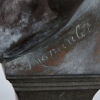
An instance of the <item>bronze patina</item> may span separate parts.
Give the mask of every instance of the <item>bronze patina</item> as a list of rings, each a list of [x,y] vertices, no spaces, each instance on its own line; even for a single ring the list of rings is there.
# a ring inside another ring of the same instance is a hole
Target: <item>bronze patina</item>
[[[19,97],[19,100],[67,100],[92,100],[94,94],[100,87],[100,28],[100,0],[0,0],[0,63],[2,63],[5,68],[7,78],[13,85]]]
[[[100,64],[99,61],[99,45],[98,47],[99,39],[99,32],[100,20],[100,16],[99,12],[100,10],[99,6],[100,2],[99,0],[91,0],[93,1],[87,0],[74,0],[6,0],[1,2],[0,19],[1,28],[0,29],[0,39],[1,43],[0,48],[1,61],[7,69],[7,73],[9,74],[13,73],[14,74],[23,74],[28,75],[26,74],[37,75],[47,75],[70,74],[91,74],[100,73],[98,69]],[[95,68],[92,66],[96,66]]]

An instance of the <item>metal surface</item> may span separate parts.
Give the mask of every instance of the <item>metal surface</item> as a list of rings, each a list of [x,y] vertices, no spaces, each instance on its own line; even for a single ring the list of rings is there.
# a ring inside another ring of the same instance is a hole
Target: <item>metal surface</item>
[[[100,41],[100,13],[99,15],[100,9],[100,0],[20,0],[10,0],[5,0],[0,3],[0,44],[0,62],[2,62],[6,70],[7,79],[9,79],[13,85],[15,89],[18,94],[20,100],[33,100],[33,98],[36,100],[67,100],[83,100],[92,100],[95,93],[100,87],[100,57],[100,45],[99,47]]]
[[[100,65],[100,60],[99,62],[100,55],[99,51],[100,48],[98,44],[100,43],[99,38],[100,32],[99,34],[100,27],[99,29],[100,23],[100,13],[99,15],[100,10],[99,6],[100,2],[99,0],[91,0],[93,1],[88,0],[84,0],[80,5],[77,5],[77,10],[76,10],[72,7],[74,10],[70,10],[70,14],[67,13],[67,12],[63,15],[59,15],[59,11],[57,9],[56,12],[51,18],[53,17],[53,19],[49,20],[48,23],[41,22],[45,25],[42,25],[41,29],[37,32],[35,36],[30,33],[29,32],[27,35],[31,34],[30,38],[27,37],[28,40],[20,43],[16,45],[3,53],[4,61],[15,59],[9,62],[4,62],[4,66],[6,66],[6,73],[9,75],[55,75],[76,74],[100,74],[100,70],[98,70]],[[33,28],[29,28],[31,32],[32,29],[34,31],[38,28],[34,27]],[[53,14],[56,11],[52,9],[50,10]],[[49,9],[53,7],[51,6],[50,5]],[[24,36],[26,36],[23,32]],[[31,23],[34,25],[36,24]],[[22,38],[21,38],[21,39],[25,40]],[[61,7],[62,9],[62,4]]]
[[[13,84],[14,87],[18,95],[20,100],[33,100],[33,97],[36,100],[48,100],[46,99],[53,100],[84,100],[92,100],[93,97],[97,91],[100,87],[100,75],[75,75],[59,76],[28,76],[14,76],[10,75],[12,76],[7,77]]]
[[[31,75],[29,76],[9,76],[7,77],[13,84],[14,87],[17,92],[28,92],[28,91],[32,92],[47,91],[59,91],[74,90],[72,91],[77,90],[87,90],[91,89],[92,90],[96,90],[100,88],[100,75],[74,75],[58,76],[60,75],[54,76],[33,76],[35,75],[31,76]]]

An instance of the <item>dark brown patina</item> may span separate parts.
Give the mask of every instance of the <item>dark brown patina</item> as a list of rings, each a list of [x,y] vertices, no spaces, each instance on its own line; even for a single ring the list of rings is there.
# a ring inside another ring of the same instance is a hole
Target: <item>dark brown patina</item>
[[[99,56],[98,46],[99,40],[97,39],[99,35],[100,17],[99,13],[100,9],[99,7],[100,1],[98,0],[92,0],[94,1],[86,0],[73,0],[32,0],[34,1],[30,0],[29,1],[25,0],[22,1],[18,0],[16,4],[14,0],[12,0],[12,7],[8,6],[11,5],[8,3],[7,9],[1,10],[1,17],[2,21],[1,24],[6,34],[9,33],[9,34],[4,36],[9,36],[10,33],[9,30],[11,31],[11,35],[12,39],[9,38],[10,40],[8,48],[5,44],[5,46],[1,52],[2,56],[1,60],[5,62],[4,63],[7,68],[7,73],[10,74],[22,74],[39,75],[64,74],[76,74],[99,73],[98,69],[99,63],[100,62],[96,63],[99,58],[97,55]],[[2,3],[1,9],[2,7],[6,5],[8,1],[6,0]],[[98,68],[94,69],[93,67],[88,67],[90,66],[94,66],[94,65]],[[15,10],[16,6],[18,8]],[[11,62],[6,62],[9,61]]]
[[[4,37],[3,38],[7,41],[2,42],[5,44],[3,45],[2,46],[3,50],[0,51],[2,53],[3,59],[1,56],[1,60],[8,60],[13,59],[26,53],[31,49],[36,47],[39,43],[40,44],[52,36],[66,24],[79,6],[80,4],[83,0],[78,0],[76,3],[76,0],[65,0],[61,1],[61,0],[56,1],[52,0],[51,1],[45,0],[6,0],[1,2],[0,19],[1,29],[4,33],[3,32]],[[9,44],[5,43],[9,40]],[[4,35],[8,33],[6,32],[9,32],[8,35]],[[12,40],[9,38],[10,36],[12,39]],[[8,46],[5,45],[10,45]],[[58,7],[59,5],[59,9]],[[13,39],[14,37],[14,41]],[[16,38],[16,42],[15,40]],[[69,5],[71,6],[68,6]]]

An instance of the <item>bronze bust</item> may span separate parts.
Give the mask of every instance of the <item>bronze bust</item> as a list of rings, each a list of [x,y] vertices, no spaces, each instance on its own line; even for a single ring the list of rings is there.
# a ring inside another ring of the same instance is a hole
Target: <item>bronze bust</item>
[[[14,1],[16,0],[10,0],[12,1],[10,4],[9,0],[4,0],[6,1],[2,1],[1,6],[0,16],[1,22],[0,20],[1,26],[1,35],[0,39],[1,43],[0,47],[1,57],[0,56],[1,62],[5,65],[7,69],[7,73],[11,74],[10,72],[16,73],[19,74],[30,74],[28,73],[39,75],[43,74],[44,75],[49,75],[54,74],[52,75],[61,74],[70,74],[99,73],[100,71],[97,70],[91,67],[92,68],[86,67],[88,66],[92,66],[96,65],[98,70],[98,65],[94,64],[98,61],[99,57],[96,57],[97,53],[95,49],[99,49],[93,40],[97,38],[99,34],[99,22],[100,18],[99,13],[99,7],[98,7],[100,2],[98,0],[94,0],[90,2],[90,0],[78,0],[76,3],[76,0],[25,0],[19,1],[21,0]],[[85,48],[84,50],[81,48]],[[23,73],[21,72],[26,71]]]
[[[80,92],[84,91],[84,95],[86,95],[89,99],[88,91],[92,96],[96,90],[100,88],[100,67],[100,32],[99,34],[100,28],[99,29],[100,23],[100,0],[0,0],[0,63],[2,63],[5,68],[6,74],[8,78],[13,84],[15,88],[18,93],[20,91],[26,93],[26,98],[23,100],[28,100],[27,92],[32,92],[29,100],[33,100],[32,98],[36,96],[36,100],[43,100],[47,100],[49,95],[50,100],[66,100],[66,97],[69,97],[70,94],[73,99],[74,97],[78,98],[77,93],[80,93],[79,99],[74,100],[82,100],[83,98]],[[45,91],[45,99],[42,99],[42,96]],[[34,91],[41,96],[41,97],[35,95]],[[20,97],[25,97],[22,92]],[[85,98],[84,98],[84,100],[90,100]],[[75,88],[78,92],[74,91]],[[54,94],[51,93],[52,90]],[[67,100],[72,100],[71,98]]]
[[[26,52],[27,52],[28,49],[34,48],[34,46],[38,46],[36,45],[41,43],[41,42],[46,40],[61,28],[68,22],[71,17],[75,12],[75,11],[79,6],[80,2],[84,1],[82,0],[78,0],[77,4],[75,0],[69,1],[71,0],[41,0],[18,0],[7,0],[1,2],[0,20],[1,28],[1,45],[0,49],[1,55],[1,61],[3,60],[7,60],[15,58]],[[67,6],[67,4],[69,5],[71,6]],[[63,5],[64,4],[66,5]]]

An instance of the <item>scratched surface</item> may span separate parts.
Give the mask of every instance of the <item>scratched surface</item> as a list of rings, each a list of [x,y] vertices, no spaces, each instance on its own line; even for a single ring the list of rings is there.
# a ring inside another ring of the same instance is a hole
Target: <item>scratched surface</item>
[[[18,58],[11,60],[13,61],[5,62],[3,64],[6,68],[6,74],[13,75],[40,75],[51,75],[80,74],[100,74],[100,44],[100,26],[100,13],[99,15],[100,10],[99,5],[100,5],[100,1],[98,0],[84,0],[80,5],[76,11],[75,10],[71,17],[71,14],[69,20],[66,14],[56,18],[52,17],[55,18],[49,23],[48,24],[44,23],[45,25],[41,28],[46,29],[39,32],[42,33],[34,39],[34,38],[31,39],[23,45],[19,45],[16,49],[16,47],[10,51],[5,52],[4,55],[5,59],[17,57]],[[35,40],[37,44],[37,40],[41,42],[42,43],[38,43],[34,48]],[[23,52],[23,51],[27,50],[27,48],[29,49],[27,53]],[[30,50],[29,48],[30,46],[31,48]]]

